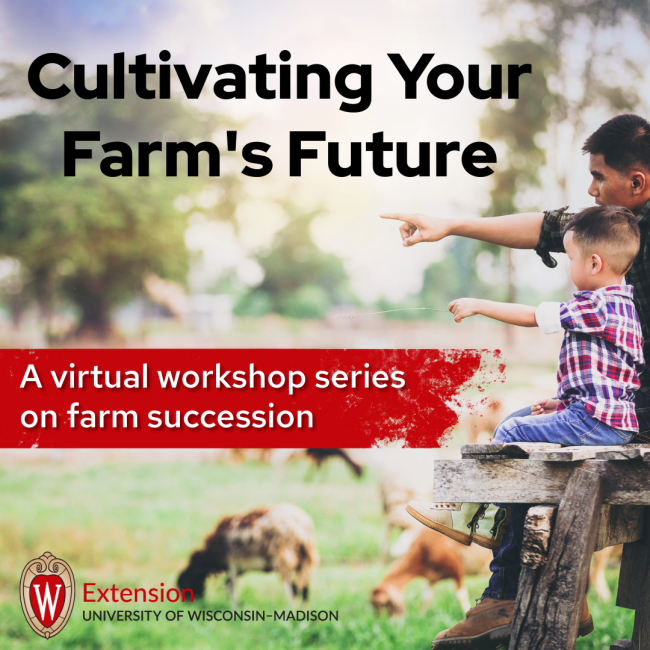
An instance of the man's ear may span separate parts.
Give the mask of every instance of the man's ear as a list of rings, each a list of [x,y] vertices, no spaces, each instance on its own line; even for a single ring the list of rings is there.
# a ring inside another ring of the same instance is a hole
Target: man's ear
[[[643,194],[648,187],[650,179],[648,177],[647,173],[641,170],[633,170],[630,174],[630,178],[632,193],[634,195],[638,195]]]
[[[594,275],[598,273],[602,270],[603,266],[603,262],[601,256],[598,254],[591,254],[591,264],[590,275]]]

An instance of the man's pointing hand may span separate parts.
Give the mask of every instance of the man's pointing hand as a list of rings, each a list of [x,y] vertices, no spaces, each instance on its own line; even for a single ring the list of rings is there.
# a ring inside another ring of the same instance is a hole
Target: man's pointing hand
[[[441,240],[449,234],[448,230],[449,224],[447,220],[420,214],[385,213],[380,215],[381,218],[398,220],[403,222],[400,228],[400,232],[403,246],[408,247],[421,242],[433,242]]]

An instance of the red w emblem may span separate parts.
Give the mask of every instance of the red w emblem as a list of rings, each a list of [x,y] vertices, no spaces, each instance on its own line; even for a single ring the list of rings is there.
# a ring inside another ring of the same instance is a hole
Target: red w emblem
[[[24,614],[30,626],[38,634],[46,638],[50,638],[62,630],[69,618],[73,608],[75,592],[74,577],[68,564],[48,553],[44,553],[41,557],[28,563],[23,572],[20,585],[20,596]]]
[[[63,608],[65,596],[65,587],[63,582],[59,576],[55,575],[40,575],[33,580],[30,586],[30,600],[32,608],[41,624],[45,627],[51,627],[53,623],[57,620]]]

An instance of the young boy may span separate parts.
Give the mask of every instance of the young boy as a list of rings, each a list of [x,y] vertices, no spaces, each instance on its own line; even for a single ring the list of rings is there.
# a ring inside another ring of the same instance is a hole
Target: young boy
[[[639,250],[640,232],[636,217],[626,208],[599,205],[577,213],[565,228],[564,245],[570,261],[569,274],[577,289],[572,300],[565,303],[542,303],[537,308],[463,297],[450,303],[449,308],[458,324],[465,318],[479,314],[510,324],[528,327],[538,326],[546,334],[565,331],[559,359],[557,399],[543,400],[531,407],[530,414],[520,411],[500,422],[493,436],[493,442],[551,442],[568,446],[583,445],[619,445],[629,443],[638,429],[633,394],[640,386],[638,375],[644,367],[642,331],[633,300],[633,288],[624,284],[624,277]],[[474,543],[497,550],[509,522],[509,511],[505,508],[487,504],[433,503],[409,502],[407,511],[422,523],[466,545]]]

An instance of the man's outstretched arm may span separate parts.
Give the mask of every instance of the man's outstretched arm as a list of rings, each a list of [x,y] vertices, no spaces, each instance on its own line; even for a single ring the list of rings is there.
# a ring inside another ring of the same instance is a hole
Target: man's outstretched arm
[[[538,242],[545,213],[535,212],[489,218],[467,218],[445,219],[418,214],[389,213],[380,215],[382,218],[402,221],[400,232],[404,246],[410,246],[422,242],[436,242],[452,234],[517,249],[534,249]]]

